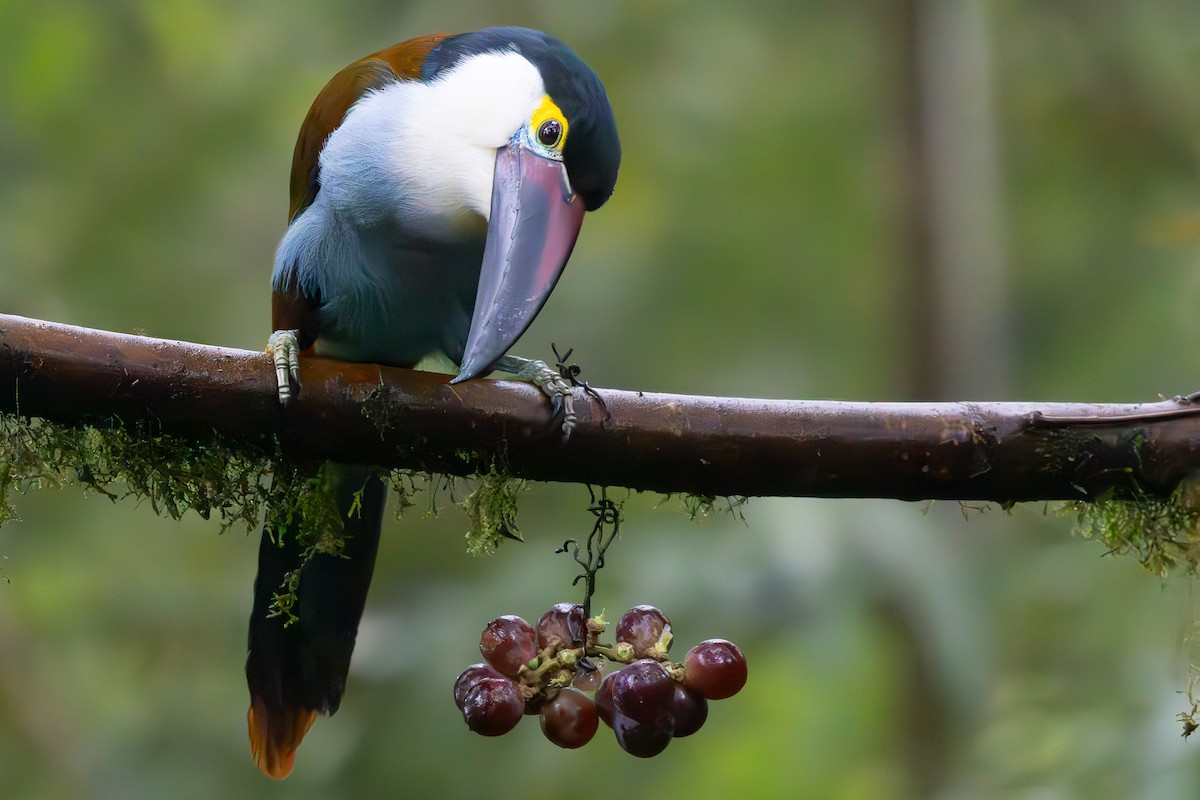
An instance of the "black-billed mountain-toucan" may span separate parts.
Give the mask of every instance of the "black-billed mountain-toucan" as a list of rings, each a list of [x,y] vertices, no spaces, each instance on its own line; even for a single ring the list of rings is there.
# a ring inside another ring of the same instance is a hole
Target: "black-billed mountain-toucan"
[[[343,68],[318,94],[300,130],[291,171],[290,223],[277,249],[272,280],[273,331],[268,347],[275,357],[281,402],[288,403],[298,383],[298,355],[309,350],[341,359],[410,367],[428,355],[442,353],[460,367],[454,383],[499,369],[530,378],[569,410],[567,387],[545,364],[505,355],[545,303],[573,249],[585,211],[599,208],[614,190],[621,152],[613,112],[598,76],[566,44],[535,30],[506,26],[458,35],[425,35],[387,48]],[[344,517],[345,557],[316,555],[302,569],[292,626],[267,615],[285,575],[300,564],[300,551],[289,531],[263,530],[248,639],[249,731],[253,758],[266,775],[284,779],[293,767],[296,750],[318,713],[333,713],[339,706],[375,560],[386,489],[367,466],[326,465]]]

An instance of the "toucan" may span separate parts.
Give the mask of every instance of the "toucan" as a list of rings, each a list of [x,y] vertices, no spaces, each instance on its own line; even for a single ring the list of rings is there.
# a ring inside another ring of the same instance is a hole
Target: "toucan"
[[[267,345],[277,370],[279,398],[285,408],[299,394],[299,356],[314,353],[345,360],[411,367],[428,356],[442,354],[459,367],[454,383],[500,370],[530,379],[551,396],[567,430],[571,426],[569,386],[547,364],[506,355],[543,306],[571,254],[585,214],[606,203],[616,184],[621,152],[613,110],[598,75],[568,46],[546,34],[520,27],[499,27],[455,35],[436,34],[414,38],[360,59],[338,72],[317,95],[301,127],[291,164],[289,224],[277,248],[272,277],[272,334]],[[379,541],[386,487],[368,466],[327,463],[324,470],[340,506],[345,545],[341,557],[317,554],[305,562],[292,530],[263,529],[248,638],[249,734],[253,759],[264,773],[279,780],[291,773],[297,748],[319,713],[333,714],[340,704]],[[284,580],[302,564],[291,625],[269,612]]]

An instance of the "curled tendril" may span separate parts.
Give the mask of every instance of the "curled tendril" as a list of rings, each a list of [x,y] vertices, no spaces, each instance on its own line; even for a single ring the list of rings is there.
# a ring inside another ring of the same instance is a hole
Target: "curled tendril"
[[[551,347],[556,359],[555,365],[561,378],[574,387],[581,387],[588,396],[596,400],[604,413],[604,422],[610,422],[611,415],[604,400],[597,391],[592,388],[587,381],[580,381],[578,377],[583,369],[577,364],[566,364],[573,352],[573,348],[569,348],[565,353],[560,354],[555,343],[551,343]]]
[[[608,498],[605,489],[601,487],[599,500],[590,486],[591,505],[588,510],[597,518],[583,546],[577,539],[568,539],[554,552],[559,553],[570,552],[575,562],[585,570],[574,578],[572,585],[577,585],[582,579],[585,583],[585,596],[582,605],[586,619],[591,617],[591,600],[595,590],[596,574],[605,564],[604,556],[607,549],[619,532],[620,510],[616,503]],[[586,551],[586,558],[582,555]]]

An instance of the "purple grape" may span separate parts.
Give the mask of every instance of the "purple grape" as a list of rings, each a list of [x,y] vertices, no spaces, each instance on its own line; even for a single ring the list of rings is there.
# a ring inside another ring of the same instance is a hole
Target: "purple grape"
[[[698,691],[677,683],[674,690],[673,707],[675,720],[673,735],[677,738],[689,736],[699,730],[706,720],[708,713],[708,703],[705,697]]]
[[[593,660],[590,660],[586,663],[591,663],[593,668],[591,670],[578,666],[572,680],[572,685],[576,688],[588,692],[595,692],[598,688],[604,676],[602,663],[597,663]]]
[[[674,694],[674,682],[667,670],[658,662],[651,659],[642,659],[624,667],[614,675],[611,691],[614,709],[624,716],[639,722],[654,723],[671,713]]]
[[[617,642],[626,642],[633,646],[633,658],[642,658],[651,657],[656,645],[664,633],[670,632],[671,628],[669,620],[658,608],[648,605],[638,605],[626,612],[619,620],[615,633]]]
[[[482,678],[487,677],[504,678],[504,676],[488,664],[478,663],[467,667],[455,681],[453,693],[456,706],[462,711],[466,693]]]
[[[587,618],[581,605],[569,603],[557,603],[539,619],[537,627],[537,637],[539,650],[549,647],[557,640],[556,648],[576,649],[583,646],[586,635]]]
[[[643,758],[653,757],[662,752],[671,743],[673,722],[670,715],[665,716],[656,722],[646,723],[633,720],[618,712],[614,714],[612,726],[618,743],[624,750],[632,755]]]
[[[594,701],[600,718],[607,726],[612,727],[612,722],[615,711],[613,703],[612,689],[615,676],[619,673],[613,672],[604,677],[594,695]]]
[[[567,688],[559,691],[556,696],[542,707],[540,717],[541,729],[546,738],[559,747],[570,749],[581,747],[593,738],[599,724],[599,719],[597,709],[593,701],[580,691]]]
[[[727,698],[735,694],[745,685],[747,678],[747,666],[744,654],[735,644],[723,639],[709,639],[689,649],[684,661],[686,686],[698,691],[709,700],[717,700]]]
[[[480,650],[486,661],[503,674],[511,677],[516,676],[520,668],[532,660],[538,653],[536,632],[523,618],[513,615],[504,615],[488,623],[481,635]]]
[[[524,713],[524,701],[515,684],[507,678],[485,676],[477,680],[465,693],[462,707],[464,719],[471,730],[485,736],[497,736],[509,732],[517,725]]]

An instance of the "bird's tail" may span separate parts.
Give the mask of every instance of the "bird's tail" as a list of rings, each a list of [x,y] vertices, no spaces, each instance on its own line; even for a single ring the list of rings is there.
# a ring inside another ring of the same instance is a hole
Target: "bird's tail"
[[[287,625],[283,616],[270,614],[286,575],[300,567],[302,549],[289,528],[276,535],[268,529],[263,530],[249,631],[246,672],[251,698],[248,719],[252,755],[259,768],[270,777],[283,780],[292,770],[296,750],[318,713],[334,714],[340,703],[377,552],[386,487],[369,469],[341,464],[325,464],[326,475],[334,482],[339,510],[344,520],[345,546],[341,557],[318,553],[303,566],[292,612],[297,618]]]

